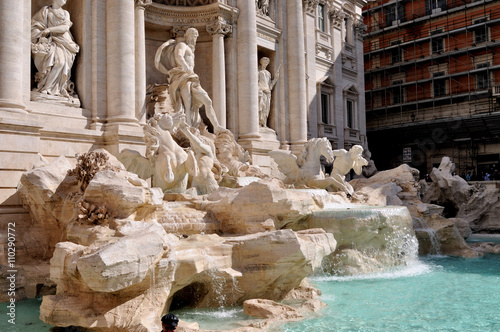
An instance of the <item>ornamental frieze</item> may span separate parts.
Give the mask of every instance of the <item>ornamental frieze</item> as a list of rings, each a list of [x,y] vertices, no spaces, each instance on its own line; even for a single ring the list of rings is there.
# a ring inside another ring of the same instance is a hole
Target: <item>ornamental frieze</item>
[[[179,25],[187,25],[196,26],[207,25],[213,23],[214,18],[221,17],[229,24],[235,24],[239,13],[238,8],[231,7],[218,2],[202,7],[194,7],[189,9],[180,7],[169,7],[162,5],[156,3],[154,0],[152,5],[146,7],[145,16],[145,21],[152,23],[166,26]]]

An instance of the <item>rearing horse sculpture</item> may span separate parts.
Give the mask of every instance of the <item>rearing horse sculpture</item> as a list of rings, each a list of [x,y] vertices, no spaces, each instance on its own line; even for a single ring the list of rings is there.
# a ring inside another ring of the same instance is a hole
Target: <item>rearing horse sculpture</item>
[[[322,170],[320,159],[321,155],[325,157],[327,162],[329,163],[333,162],[333,153],[331,143],[325,138],[313,138],[306,143],[298,157],[294,156],[290,151],[277,150],[269,152],[269,155],[275,160],[283,174],[287,177],[286,182],[291,183],[308,185],[311,180],[318,180],[325,179],[325,176]]]

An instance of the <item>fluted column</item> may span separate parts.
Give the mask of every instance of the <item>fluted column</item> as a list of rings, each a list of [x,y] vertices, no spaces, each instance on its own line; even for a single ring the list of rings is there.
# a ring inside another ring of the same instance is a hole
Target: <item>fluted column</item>
[[[0,7],[0,43],[0,110],[24,113],[26,113],[23,101],[23,54],[23,40],[24,30],[23,23],[25,22],[24,17],[24,1],[18,0],[0,0]]]
[[[287,44],[287,60],[288,88],[289,92],[288,105],[290,120],[290,138],[291,148],[293,153],[299,153],[303,145],[307,140],[307,121],[306,88],[305,49],[303,21],[304,19],[303,13],[302,0],[287,0],[286,4],[287,22],[286,28],[288,37]]]
[[[255,1],[246,0],[238,0],[237,5],[240,12],[237,28],[237,59],[238,75],[237,79],[238,91],[238,114],[239,140],[245,140],[260,139],[259,131],[258,94],[257,34],[256,11]]]
[[[138,126],[138,122],[136,116],[136,87],[135,74],[136,70],[135,65],[135,15],[134,0],[106,0],[106,14],[107,63],[107,121],[108,125],[125,125]]]
[[[232,31],[232,26],[227,23],[222,17],[217,17],[211,25],[207,25],[207,30],[212,36],[213,43],[212,48],[212,69],[213,105],[219,124],[226,129],[226,87],[225,62],[224,39],[225,36]]]
[[[135,0],[135,53],[136,51],[135,60],[135,78],[136,88],[135,103],[136,101],[135,110],[136,117],[141,124],[145,124],[146,118],[146,60],[145,37],[145,21],[144,17],[145,7],[151,4],[153,0]]]

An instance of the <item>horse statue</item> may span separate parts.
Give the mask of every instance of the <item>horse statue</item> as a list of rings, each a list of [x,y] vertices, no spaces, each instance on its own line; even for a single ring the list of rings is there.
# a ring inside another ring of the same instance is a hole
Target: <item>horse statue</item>
[[[367,160],[362,157],[363,149],[360,145],[355,145],[348,151],[344,149],[333,150],[329,141],[325,138],[313,138],[306,143],[299,156],[295,157],[291,152],[280,150],[272,151],[269,153],[276,162],[286,178],[285,182],[300,185],[304,185],[310,188],[318,188],[325,189],[329,191],[344,191],[348,197],[354,196],[354,189],[345,179],[345,175],[349,173],[351,169],[354,169],[355,173],[360,175],[362,171],[362,167],[368,164]],[[322,169],[320,160],[321,155],[325,157],[328,163],[333,163],[333,168],[330,176],[326,177]]]
[[[185,121],[183,115],[170,115],[166,113],[159,114],[149,120],[148,124],[144,126],[144,130],[146,145],[146,157],[144,157],[138,152],[133,150],[125,149],[119,154],[118,158],[124,165],[128,171],[138,174],[143,179],[151,178],[152,186],[161,188],[166,193],[184,193],[187,188],[189,175],[196,177],[199,172],[197,161],[193,151],[186,151],[176,143],[172,136],[171,132],[182,123]]]
[[[286,176],[285,183],[303,184],[308,185],[309,182],[313,180],[319,180],[326,179],[320,162],[320,157],[323,155],[328,163],[332,163],[334,158],[331,144],[325,136],[324,138],[313,138],[305,144],[298,157],[294,155],[289,151],[277,150],[269,152],[269,155],[274,159],[282,173]]]

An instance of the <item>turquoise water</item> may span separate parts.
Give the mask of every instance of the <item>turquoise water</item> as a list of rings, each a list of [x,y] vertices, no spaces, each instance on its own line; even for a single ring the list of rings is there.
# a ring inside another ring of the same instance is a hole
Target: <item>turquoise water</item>
[[[323,293],[322,299],[329,305],[322,311],[323,317],[285,325],[284,332],[299,331],[500,331],[500,255],[489,255],[482,258],[472,259],[445,257],[432,257],[424,258],[407,269],[363,277],[325,277],[312,280]]]
[[[0,303],[0,331],[38,332],[50,330],[51,326],[43,323],[39,318],[40,313],[39,309],[42,299],[30,299],[17,302],[16,301],[15,326],[7,321],[11,318],[6,314],[9,312],[7,307],[8,303]]]
[[[310,279],[323,292],[322,300],[329,305],[315,316],[300,322],[286,324],[281,330],[288,332],[299,331],[437,331],[500,331],[500,255],[488,255],[482,258],[470,259],[451,257],[425,257],[406,268],[378,274],[360,277],[317,277]],[[237,320],[245,319],[241,308],[227,308],[206,310],[180,310],[175,313],[183,320],[201,323],[200,327],[206,329],[220,329],[235,328]],[[49,331],[49,327],[38,320],[40,300],[29,300],[17,303],[16,327],[7,323],[6,304],[1,305],[0,331]]]

